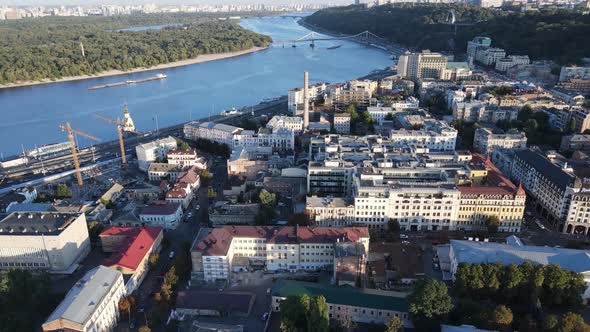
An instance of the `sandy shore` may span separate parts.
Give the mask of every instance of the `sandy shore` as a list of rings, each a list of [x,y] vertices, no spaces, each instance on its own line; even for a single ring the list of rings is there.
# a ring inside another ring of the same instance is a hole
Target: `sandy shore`
[[[196,58],[163,64],[145,68],[138,68],[127,71],[111,70],[92,75],[86,75],[67,77],[53,80],[49,79],[38,81],[33,81],[5,84],[0,84],[0,89],[12,88],[37,85],[54,83],[81,80],[104,77],[128,74],[142,72],[159,70],[190,65],[211,61],[240,56],[243,55],[267,49],[264,47],[254,47],[243,51],[211,54],[200,55]]]

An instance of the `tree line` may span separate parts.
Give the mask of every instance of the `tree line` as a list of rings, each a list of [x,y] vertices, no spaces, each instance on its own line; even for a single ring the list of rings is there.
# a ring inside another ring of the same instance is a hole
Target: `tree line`
[[[233,21],[220,21],[208,16],[183,15],[167,17],[166,15],[141,15],[128,17],[122,16],[103,18],[86,17],[82,18],[53,18],[27,19],[0,23],[0,84],[48,79],[56,79],[68,76],[91,75],[110,70],[127,70],[194,58],[199,55],[246,50],[255,46],[264,47],[271,43],[271,38],[245,29]],[[171,23],[183,23],[158,29],[136,31],[123,31],[119,29],[135,26]],[[84,46],[84,56],[81,50],[80,43]]]
[[[566,10],[551,9],[538,11],[527,11],[523,13],[502,11],[462,4],[390,4],[368,8],[361,6],[353,6],[329,8],[321,10],[306,18],[307,22],[328,30],[349,34],[354,34],[368,30],[381,37],[417,50],[428,49],[435,51],[465,51],[467,42],[477,35],[492,37],[493,46],[505,48],[509,54],[519,54],[528,55],[533,59],[551,59],[563,64],[576,63],[583,57],[590,53],[590,16]],[[457,22],[474,24],[457,27],[457,35],[454,37],[454,27],[449,24],[450,10],[454,10]]]

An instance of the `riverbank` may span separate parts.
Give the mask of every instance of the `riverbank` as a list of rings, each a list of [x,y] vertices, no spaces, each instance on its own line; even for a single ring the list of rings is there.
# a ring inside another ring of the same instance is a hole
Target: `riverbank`
[[[196,58],[189,59],[148,67],[136,68],[128,71],[114,70],[105,71],[97,74],[66,77],[54,80],[48,79],[40,81],[33,81],[14,83],[0,84],[0,89],[16,88],[21,87],[38,85],[55,83],[82,80],[105,77],[123,75],[135,73],[161,70],[165,69],[185,66],[212,61],[241,56],[267,49],[269,47],[253,47],[243,51],[209,54],[200,55]]]

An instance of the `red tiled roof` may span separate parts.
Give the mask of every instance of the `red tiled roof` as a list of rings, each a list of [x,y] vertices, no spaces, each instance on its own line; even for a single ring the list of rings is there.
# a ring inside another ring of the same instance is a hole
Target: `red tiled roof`
[[[524,190],[520,190],[493,164],[489,158],[484,158],[484,156],[480,154],[473,154],[472,163],[478,165],[483,165],[488,171],[486,178],[487,184],[486,186],[458,186],[457,188],[461,193],[461,195],[472,195],[476,196],[483,195],[489,196],[490,195],[505,195],[518,196],[525,195]]]
[[[338,239],[342,242],[355,242],[364,237],[369,237],[368,228],[364,227],[324,228],[278,226],[224,226],[220,228],[216,228],[203,240],[195,245],[192,250],[199,251],[206,255],[215,256],[225,256],[234,237],[259,238],[265,238],[268,243],[284,244],[289,243],[335,243]]]
[[[108,266],[121,266],[135,271],[148,252],[157,238],[162,232],[162,228],[158,227],[111,227],[100,234],[101,237],[114,236],[125,236],[126,238],[123,242],[119,244],[117,249],[111,256],[105,260],[103,265]]]

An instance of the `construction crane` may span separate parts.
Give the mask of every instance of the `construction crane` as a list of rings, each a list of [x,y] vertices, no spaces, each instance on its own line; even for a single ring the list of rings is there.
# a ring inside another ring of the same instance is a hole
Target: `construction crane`
[[[59,125],[59,128],[63,131],[67,132],[71,150],[73,160],[76,172],[76,176],[79,187],[83,185],[83,181],[79,163],[77,149],[74,134],[80,135],[95,141],[100,141],[100,139],[86,133],[76,130],[72,128],[69,122],[64,125]]]
[[[123,137],[123,121],[122,123],[118,117],[117,120],[114,120],[99,114],[95,114],[96,117],[105,121],[111,124],[112,124],[116,125],[120,149],[121,150],[122,166],[124,169],[126,166],[126,162],[125,149]]]

